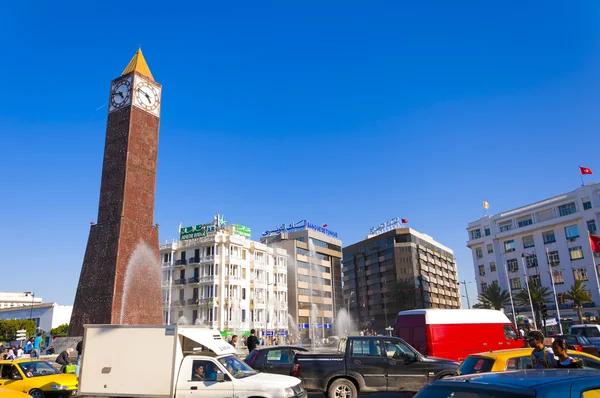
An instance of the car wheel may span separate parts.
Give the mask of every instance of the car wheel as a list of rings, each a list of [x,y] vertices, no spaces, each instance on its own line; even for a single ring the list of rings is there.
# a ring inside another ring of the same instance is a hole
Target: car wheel
[[[29,395],[33,398],[45,398],[45,396],[44,392],[38,389],[34,389],[30,391],[29,390]]]
[[[330,386],[328,390],[328,398],[356,398],[358,393],[355,385],[350,381],[346,379],[336,379]]]

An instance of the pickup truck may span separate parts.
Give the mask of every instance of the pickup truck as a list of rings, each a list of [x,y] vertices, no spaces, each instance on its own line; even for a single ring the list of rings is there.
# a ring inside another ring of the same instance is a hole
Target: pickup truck
[[[459,363],[453,361],[425,356],[399,338],[380,336],[349,336],[340,340],[337,351],[333,353],[297,353],[292,368],[292,376],[300,378],[306,391],[324,393],[330,398],[354,398],[361,394],[384,392],[417,392],[429,382],[454,375]]]
[[[192,398],[196,397],[209,398],[235,397],[240,398],[306,398],[307,394],[298,379],[285,375],[258,373],[236,357],[234,348],[222,339],[219,331],[195,326],[143,326],[109,325],[85,325],[78,398],[115,397]]]

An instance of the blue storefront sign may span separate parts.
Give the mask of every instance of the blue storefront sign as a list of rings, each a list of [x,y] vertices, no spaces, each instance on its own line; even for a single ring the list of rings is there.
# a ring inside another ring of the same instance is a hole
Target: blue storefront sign
[[[280,336],[286,336],[288,335],[288,331],[286,330],[282,330],[284,331],[279,331],[276,333]]]
[[[274,331],[266,331],[266,336],[274,336]]]

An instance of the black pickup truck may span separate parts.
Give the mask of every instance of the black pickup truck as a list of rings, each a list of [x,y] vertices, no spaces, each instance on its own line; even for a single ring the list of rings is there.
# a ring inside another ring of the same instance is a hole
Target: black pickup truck
[[[355,398],[359,394],[383,392],[416,392],[431,381],[454,375],[459,363],[448,360],[424,356],[400,338],[377,336],[350,336],[340,340],[337,352],[331,353],[298,353],[295,357],[292,369],[292,375],[301,379],[306,391],[326,393],[329,398]]]

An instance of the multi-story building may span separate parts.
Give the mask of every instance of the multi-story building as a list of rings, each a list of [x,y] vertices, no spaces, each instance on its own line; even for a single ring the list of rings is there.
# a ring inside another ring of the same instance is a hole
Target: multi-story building
[[[333,334],[334,319],[339,309],[343,307],[341,273],[342,243],[337,237],[337,233],[327,229],[327,224],[313,224],[304,220],[290,225],[283,225],[272,231],[266,231],[260,241],[271,247],[284,249],[289,253],[288,264],[288,283],[289,301],[288,306],[290,315],[298,325],[300,339],[310,339],[319,342]]]
[[[31,320],[35,322],[37,330],[49,334],[52,328],[55,328],[63,324],[69,324],[73,306],[69,305],[59,305],[56,303],[46,303],[44,304],[38,303],[32,306],[16,306],[0,309],[0,319],[5,320],[11,319],[26,320]]]
[[[42,298],[38,297],[35,297],[35,294],[31,292],[0,292],[0,309],[16,307],[31,306],[42,303]]]
[[[587,232],[596,233],[600,203],[600,184],[592,183],[568,193],[527,205],[492,216],[486,216],[468,224],[468,246],[472,252],[478,291],[480,294],[485,287],[493,283],[498,283],[502,289],[510,292],[513,296],[523,289],[527,289],[527,281],[531,286],[546,287],[552,293],[554,284],[557,299],[562,318],[579,319],[571,304],[565,297],[565,293],[573,284],[575,280],[583,280],[594,301],[583,306],[590,308],[583,311],[598,310],[595,303],[600,303],[599,291],[594,273],[592,253]],[[515,313],[531,317],[530,305],[524,306],[516,304]],[[550,319],[557,317],[553,294],[547,306]],[[513,313],[510,305],[505,308],[506,313]]]
[[[387,328],[394,325],[399,311],[420,308],[461,308],[461,303],[456,264],[452,250],[435,241],[432,237],[418,232],[410,228],[392,228],[388,230],[382,230],[370,235],[364,240],[343,248],[344,295],[349,312],[361,328],[370,327],[381,333]]]
[[[270,248],[261,243],[250,240],[250,229],[239,225],[225,226],[222,219],[215,217],[215,222],[181,229],[179,241],[161,245],[160,250],[163,268],[163,294],[165,322],[169,324],[180,323],[201,324],[233,334],[247,334],[250,329],[255,329],[270,342],[276,337],[281,341],[288,335],[287,251],[277,248]]]

